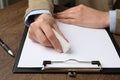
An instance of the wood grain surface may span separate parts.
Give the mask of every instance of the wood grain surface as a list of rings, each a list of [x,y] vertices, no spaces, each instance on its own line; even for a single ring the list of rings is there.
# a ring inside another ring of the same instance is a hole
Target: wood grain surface
[[[21,0],[21,1],[4,9],[1,9],[0,12],[0,38],[4,40],[9,46],[11,48],[15,55],[15,57],[19,48],[20,42],[21,41],[25,26],[23,20],[23,19],[25,12],[28,3],[27,0]],[[70,77],[66,74],[14,74],[12,71],[14,64],[16,56],[15,58],[14,56],[14,58],[10,56],[4,51],[2,47],[0,47],[0,80],[120,80],[120,75],[118,74],[76,74],[78,75],[74,78],[75,77]],[[120,36],[116,35],[114,35],[115,38],[118,44],[119,46],[120,44]]]

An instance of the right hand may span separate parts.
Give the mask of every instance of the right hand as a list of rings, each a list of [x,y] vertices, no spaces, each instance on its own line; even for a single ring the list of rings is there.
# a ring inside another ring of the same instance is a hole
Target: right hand
[[[58,52],[62,52],[62,48],[59,41],[58,40],[52,30],[52,28],[56,30],[59,34],[65,38],[61,32],[56,24],[55,19],[51,16],[53,15],[46,14],[42,14],[38,16],[33,23],[31,23],[29,30],[29,38],[33,41],[39,43],[44,46],[51,47],[55,48]]]

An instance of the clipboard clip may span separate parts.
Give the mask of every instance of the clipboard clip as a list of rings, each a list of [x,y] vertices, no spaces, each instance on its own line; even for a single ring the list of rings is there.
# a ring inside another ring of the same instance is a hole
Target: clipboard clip
[[[100,62],[101,61],[81,61],[74,59],[67,59],[69,60],[61,61],[48,61],[50,60],[46,61],[48,60],[43,61],[43,65],[42,70],[46,72],[66,72],[67,70],[68,74],[69,75],[71,76],[76,75],[76,72],[100,72],[102,70],[102,66]],[[53,68],[51,67],[46,66],[48,65],[58,63],[66,63],[71,61],[73,62],[77,62],[77,64],[80,63],[89,64],[94,66],[94,65],[98,67],[91,68],[87,67],[83,68],[85,67],[81,67],[73,68],[74,67],[70,68],[72,67],[68,68],[70,67],[64,68],[60,68],[56,67],[58,68],[54,67]]]

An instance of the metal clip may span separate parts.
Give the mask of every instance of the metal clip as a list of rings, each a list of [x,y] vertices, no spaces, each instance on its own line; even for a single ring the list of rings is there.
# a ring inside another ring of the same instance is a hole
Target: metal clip
[[[76,72],[98,72],[102,70],[102,66],[100,62],[98,61],[81,61],[74,59],[67,59],[69,60],[61,61],[43,61],[43,65],[42,70],[47,70],[51,72],[51,71],[54,72],[54,71],[57,72],[63,72],[68,71],[68,74],[71,76],[75,76],[76,74]],[[60,68],[62,67],[57,68],[51,67],[50,68],[46,66],[54,63],[65,63],[70,61],[73,61],[78,63],[82,63],[95,65],[99,67],[92,68],[86,67],[87,68],[82,67],[74,68],[69,67],[65,68]]]
[[[72,71],[70,72],[68,72],[68,76],[71,77],[76,77],[77,73],[76,75],[76,72]]]

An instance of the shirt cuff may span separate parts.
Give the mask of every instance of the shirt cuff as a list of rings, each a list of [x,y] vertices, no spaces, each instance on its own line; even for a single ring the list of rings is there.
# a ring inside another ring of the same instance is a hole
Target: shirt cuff
[[[108,13],[110,13],[110,32],[114,33],[115,29],[116,21],[116,10],[112,10]]]
[[[33,21],[34,21],[33,18],[29,18],[32,16],[34,16],[45,13],[46,14],[50,14],[52,13],[48,10],[35,10],[31,12],[25,17],[24,22],[28,28]]]

